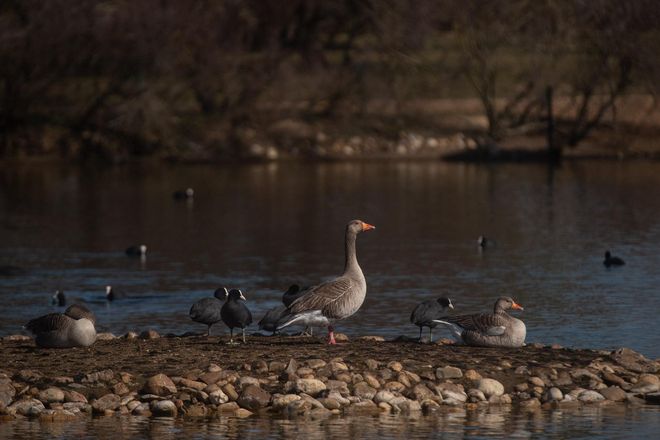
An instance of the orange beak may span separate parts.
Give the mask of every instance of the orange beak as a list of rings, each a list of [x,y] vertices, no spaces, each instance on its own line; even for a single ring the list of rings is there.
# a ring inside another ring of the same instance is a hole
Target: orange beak
[[[514,301],[512,305],[512,309],[519,310],[524,310],[524,308],[520,305]]]
[[[369,224],[364,222],[362,222],[362,231],[367,231],[373,229],[375,229],[375,226]]]

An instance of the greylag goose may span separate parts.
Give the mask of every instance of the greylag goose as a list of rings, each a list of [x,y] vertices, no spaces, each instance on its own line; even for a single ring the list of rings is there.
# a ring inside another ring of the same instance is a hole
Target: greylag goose
[[[511,309],[523,311],[523,307],[518,304],[510,297],[501,297],[496,301],[493,314],[477,314],[453,316],[434,320],[434,322],[446,325],[458,339],[466,345],[490,347],[520,347],[525,345],[526,327],[522,321],[509,315],[506,311]]]
[[[280,322],[278,330],[298,322],[304,323],[308,326],[328,326],[328,344],[336,344],[332,322],[346,318],[357,312],[365,299],[367,287],[365,278],[356,258],[356,238],[359,233],[376,228],[360,220],[352,220],[347,224],[345,232],[345,262],[344,271],[342,275],[332,280],[307,289],[303,295],[291,303]]]
[[[173,198],[176,200],[180,200],[193,199],[194,195],[194,191],[192,188],[188,188],[184,190],[178,190],[173,193]]]
[[[447,308],[454,309],[454,307],[450,299],[445,297],[441,297],[437,299],[425,301],[417,305],[411,313],[410,321],[420,329],[419,338],[420,343],[422,340],[422,331],[423,327],[429,327],[429,336],[431,343],[433,340],[432,330],[439,324],[433,320],[442,318]]]
[[[133,257],[141,257],[146,256],[147,249],[147,245],[141,244],[143,245],[137,245],[129,246],[125,251],[126,255]]]
[[[85,307],[79,304],[75,304],[66,309],[65,314],[54,313],[48,314],[31,320],[24,327],[35,335],[35,342],[39,347],[50,348],[84,347],[92,345],[96,341],[95,319],[94,314]]]
[[[192,305],[189,314],[190,318],[194,321],[204,324],[208,326],[206,334],[208,337],[212,325],[222,320],[221,315],[222,302],[228,295],[227,289],[223,287],[215,290],[213,298],[204,298],[197,301]]]
[[[222,320],[230,329],[230,344],[233,344],[233,329],[239,326],[242,330],[242,335],[243,343],[246,343],[245,332],[245,328],[252,323],[252,316],[249,310],[241,301],[246,301],[246,299],[240,290],[233,289],[228,292],[227,298],[221,309],[221,316]]]
[[[606,267],[615,266],[620,266],[625,264],[624,260],[616,256],[612,256],[609,250],[605,252],[605,258],[603,262],[603,263]]]

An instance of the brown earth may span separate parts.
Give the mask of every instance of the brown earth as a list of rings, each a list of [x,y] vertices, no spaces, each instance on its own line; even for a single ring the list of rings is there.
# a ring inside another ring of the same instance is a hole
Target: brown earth
[[[97,341],[91,348],[43,349],[35,347],[33,341],[4,341],[0,343],[0,371],[12,375],[22,370],[36,370],[48,376],[74,376],[106,369],[128,372],[137,376],[147,377],[161,372],[170,376],[183,376],[189,372],[206,368],[213,363],[225,369],[246,370],[257,360],[288,362],[292,357],[300,362],[309,359],[319,358],[327,361],[340,357],[346,364],[363,366],[366,359],[373,359],[386,364],[391,361],[400,361],[409,372],[449,365],[465,370],[471,368],[505,383],[513,381],[515,367],[524,366],[530,369],[536,367],[561,366],[572,369],[585,367],[598,358],[610,358],[604,352],[532,346],[517,349],[487,348],[391,341],[380,342],[357,339],[331,346],[316,338],[250,336],[246,345],[226,345],[227,337],[190,336],[186,337],[163,337],[155,339],[118,339]]]

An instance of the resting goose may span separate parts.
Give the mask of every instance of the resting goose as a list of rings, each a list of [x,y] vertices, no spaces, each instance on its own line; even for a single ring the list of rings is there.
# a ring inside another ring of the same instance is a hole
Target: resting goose
[[[607,267],[614,266],[618,266],[625,265],[625,264],[624,260],[618,257],[614,256],[612,256],[609,250],[605,252],[605,258],[603,262],[603,264]]]
[[[213,298],[204,298],[199,300],[192,305],[189,314],[191,319],[196,322],[202,323],[208,326],[207,329],[206,335],[209,336],[211,326],[216,323],[222,320],[221,315],[222,301],[227,297],[228,293],[227,289],[223,287],[216,290]]]
[[[437,299],[425,301],[417,305],[411,313],[410,321],[420,329],[419,338],[420,343],[422,340],[422,331],[423,327],[429,327],[429,336],[431,343],[433,340],[432,330],[439,324],[433,320],[442,318],[446,309],[455,309],[450,299],[445,297],[441,297]]]
[[[52,348],[84,347],[92,345],[96,341],[95,318],[93,313],[85,307],[78,304],[74,304],[65,310],[65,314],[54,313],[48,314],[31,320],[24,327],[35,335],[35,342],[39,347]]]
[[[466,345],[490,347],[520,347],[525,345],[526,327],[522,321],[509,315],[506,311],[512,309],[523,311],[523,307],[518,304],[510,297],[501,297],[496,301],[493,314],[477,314],[453,316],[434,320],[434,322],[446,325],[458,339]]]
[[[346,318],[358,311],[365,299],[367,287],[365,278],[357,261],[355,244],[357,235],[361,232],[376,228],[360,220],[352,220],[347,224],[345,232],[345,264],[343,274],[335,279],[307,289],[303,295],[292,302],[285,312],[280,324],[277,329],[279,330],[295,323],[303,323],[308,326],[328,326],[328,344],[336,344],[332,322]]]
[[[233,330],[236,326],[242,329],[242,335],[243,343],[246,343],[245,332],[245,328],[252,323],[252,314],[242,301],[246,301],[246,299],[240,290],[233,289],[228,292],[227,298],[221,309],[221,319],[230,329],[230,344],[233,344]]]

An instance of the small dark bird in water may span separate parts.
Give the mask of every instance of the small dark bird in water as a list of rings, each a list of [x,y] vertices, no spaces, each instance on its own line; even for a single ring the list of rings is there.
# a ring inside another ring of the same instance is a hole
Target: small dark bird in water
[[[52,297],[51,303],[56,305],[60,307],[62,307],[66,305],[66,297],[63,291],[58,289]]]
[[[146,256],[147,249],[147,245],[141,244],[143,245],[135,245],[128,247],[125,251],[126,255],[134,257]]]
[[[106,285],[106,292],[105,296],[107,301],[114,301],[126,297],[126,295],[124,292],[115,290],[112,286],[108,285],[107,287]]]
[[[136,245],[127,247],[126,250],[126,254],[130,257],[141,257],[147,255],[147,245],[143,244],[139,245]]]
[[[480,235],[477,240],[478,246],[482,249],[484,249],[489,246],[490,242],[485,236],[481,235]]]
[[[612,256],[609,250],[605,252],[605,258],[603,262],[603,263],[606,267],[615,266],[620,266],[625,264],[624,260],[616,256]]]
[[[222,320],[230,329],[230,344],[233,344],[233,330],[236,326],[242,329],[242,335],[243,343],[246,343],[245,334],[245,328],[252,323],[252,314],[242,301],[246,301],[246,300],[241,291],[236,289],[233,289],[228,292],[227,298],[221,309],[221,316]]]
[[[197,301],[192,305],[189,314],[190,318],[194,321],[204,324],[208,326],[206,336],[209,336],[211,326],[216,323],[222,321],[221,310],[223,305],[222,301],[229,295],[227,289],[223,287],[224,288],[218,288],[214,293],[214,297],[210,298],[204,298]]]
[[[410,321],[420,329],[419,337],[419,341],[422,342],[422,331],[423,327],[429,327],[429,337],[431,342],[433,341],[432,330],[439,324],[433,321],[444,316],[446,308],[455,309],[450,299],[445,297],[441,297],[436,300],[430,300],[422,302],[415,307],[411,314]]]
[[[188,188],[184,190],[178,190],[173,193],[173,198],[176,200],[184,200],[193,199],[194,195],[194,191],[192,188]]]

